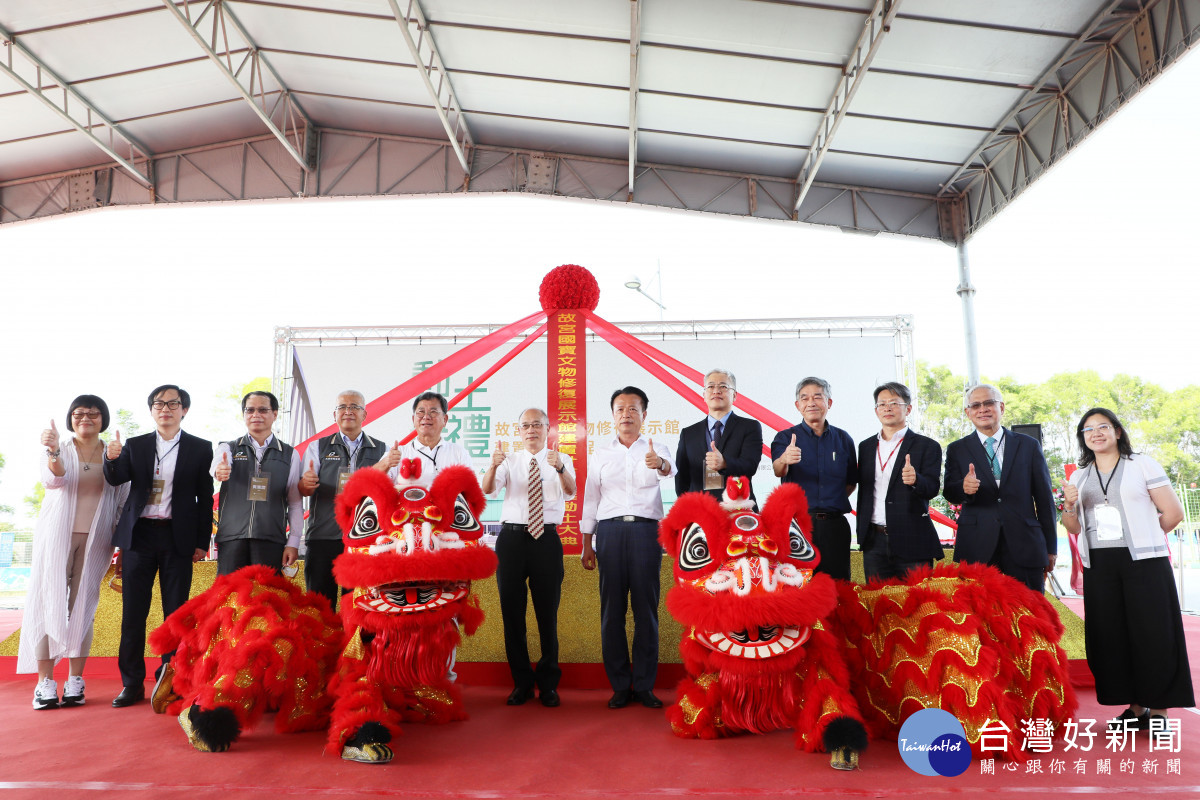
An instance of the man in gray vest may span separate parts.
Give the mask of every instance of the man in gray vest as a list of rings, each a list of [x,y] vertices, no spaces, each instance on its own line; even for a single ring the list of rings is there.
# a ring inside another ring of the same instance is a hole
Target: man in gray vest
[[[270,392],[254,391],[242,397],[242,409],[248,434],[232,441],[219,443],[210,472],[220,482],[218,531],[216,537],[218,549],[218,575],[226,575],[248,565],[265,565],[279,571],[296,563],[304,513],[299,487],[301,460],[295,449],[272,436],[271,429],[278,415],[279,400]]]
[[[335,500],[352,473],[359,468],[374,467],[386,472],[388,464],[384,459],[388,449],[384,442],[372,439],[362,430],[367,416],[365,396],[356,390],[345,390],[338,395],[332,416],[340,431],[313,441],[306,450],[303,461],[304,472],[299,483],[300,496],[311,497],[306,532],[305,582],[307,590],[324,595],[336,611],[340,591],[332,572],[333,561],[343,552],[342,532],[335,517]]]

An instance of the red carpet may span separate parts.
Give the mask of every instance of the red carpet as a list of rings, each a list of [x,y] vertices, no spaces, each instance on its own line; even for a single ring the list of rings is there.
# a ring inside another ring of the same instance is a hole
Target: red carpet
[[[637,706],[615,711],[606,708],[607,690],[563,688],[563,707],[548,710],[535,701],[517,709],[505,706],[508,686],[482,685],[480,667],[466,665],[460,670],[471,720],[443,726],[408,726],[396,744],[397,759],[389,765],[366,766],[322,755],[323,734],[277,735],[270,715],[226,754],[205,754],[192,750],[174,718],[154,715],[147,704],[118,710],[108,704],[119,688],[114,659],[92,659],[88,667],[87,707],[34,712],[30,706],[34,679],[13,674],[15,657],[0,658],[0,798],[88,797],[155,798],[262,798],[297,795],[340,797],[497,798],[535,797],[630,798],[655,797],[754,798],[817,793],[858,798],[1001,792],[1010,797],[1045,797],[1057,793],[1199,795],[1200,785],[1200,715],[1184,709],[1171,713],[1182,720],[1182,753],[1148,752],[1145,734],[1138,737],[1136,753],[1105,752],[1102,735],[1091,752],[1065,751],[1061,741],[1034,766],[1021,765],[1009,772],[997,761],[994,774],[982,774],[979,761],[957,778],[926,778],[905,767],[894,742],[873,741],[854,773],[830,769],[826,755],[795,752],[790,732],[715,741],[680,740],[672,735],[662,713]],[[1200,618],[1185,617],[1195,685],[1200,686]],[[1114,710],[1099,708],[1090,689],[1080,688],[1080,718],[1106,719]],[[1112,775],[1098,774],[1098,763],[1110,758]],[[1175,760],[1179,774],[1167,774]],[[1123,759],[1132,772],[1120,772]],[[665,702],[674,692],[661,690]],[[1086,773],[1075,772],[1081,760]]]

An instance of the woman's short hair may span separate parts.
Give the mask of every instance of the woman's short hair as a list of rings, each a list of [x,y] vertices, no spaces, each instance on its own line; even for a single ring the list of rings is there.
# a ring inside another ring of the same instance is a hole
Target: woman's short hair
[[[101,432],[106,431],[110,422],[110,414],[108,406],[100,397],[89,394],[84,394],[75,398],[70,405],[66,417],[66,426],[68,430],[74,432],[72,417],[73,412],[79,408],[89,409],[94,408],[101,412]]]
[[[1131,456],[1133,452],[1126,430],[1115,414],[1111,410],[1099,407],[1089,409],[1083,414],[1077,426],[1077,441],[1079,448],[1079,467],[1085,467],[1093,463],[1095,459],[1094,453],[1087,445],[1083,430],[1087,419],[1095,415],[1101,415],[1108,419],[1118,434],[1117,441],[1119,455],[1123,457]]]

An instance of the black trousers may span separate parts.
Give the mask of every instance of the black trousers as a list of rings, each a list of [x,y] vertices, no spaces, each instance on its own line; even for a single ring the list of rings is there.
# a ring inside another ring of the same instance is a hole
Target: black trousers
[[[607,676],[614,691],[631,690],[636,692],[652,690],[657,674],[659,637],[658,614],[662,549],[657,538],[657,525],[653,522],[625,522],[617,520],[601,520],[596,527],[596,554],[599,570],[602,658]],[[626,630],[626,613],[631,608],[634,624],[632,660]]]
[[[561,677],[561,669],[558,662],[558,642],[557,625],[562,583],[564,578],[563,547],[555,525],[545,525],[543,534],[535,540],[529,533],[526,526],[504,523],[494,548],[498,559],[497,582],[504,634],[505,650],[515,688],[530,689],[536,684],[541,693],[556,689]],[[531,596],[539,635],[540,656],[535,669],[531,667],[528,645],[526,616],[527,600]]]
[[[187,601],[192,579],[192,554],[180,555],[176,550],[170,521],[140,519],[135,523],[132,534],[132,547],[122,552],[122,614],[118,664],[123,686],[136,686],[144,682],[146,675],[145,657],[146,623],[149,614],[155,577],[159,580],[163,617],[167,617]],[[168,663],[173,653],[162,655],[162,664]]]
[[[338,605],[338,598],[347,591],[337,585],[333,575],[333,561],[344,552],[344,543],[340,538],[331,540],[308,540],[305,559],[304,570],[306,590],[325,596],[330,602],[331,608],[336,612]]]
[[[898,557],[891,553],[888,534],[876,531],[872,535],[870,546],[863,550],[863,562],[865,575],[867,582],[874,580],[903,579],[910,570],[919,567],[933,565],[933,559],[915,560],[906,560]]]
[[[1103,705],[1141,705],[1148,708],[1192,707],[1195,703],[1178,596],[1168,557],[1133,560],[1125,547],[1092,549],[1089,553],[1091,568],[1084,568],[1085,641],[1088,664],[1095,678],[1097,701]]]
[[[845,515],[837,512],[812,512],[813,529],[812,533],[813,543],[820,554],[820,561],[814,572],[827,574],[836,579],[850,581],[850,552],[851,530]]]
[[[1046,574],[1043,567],[1029,567],[1018,564],[1013,559],[1009,549],[1006,545],[1004,532],[1002,528],[998,537],[996,548],[988,562],[989,566],[995,566],[1003,573],[1026,585],[1030,589],[1040,594],[1044,593],[1045,587]]]
[[[217,542],[218,575],[226,575],[244,567],[254,565],[263,565],[273,568],[277,574],[281,574],[284,544],[258,539],[232,539]]]

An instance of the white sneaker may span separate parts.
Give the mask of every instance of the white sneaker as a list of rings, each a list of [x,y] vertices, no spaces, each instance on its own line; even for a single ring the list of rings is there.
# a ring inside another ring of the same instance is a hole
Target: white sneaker
[[[39,710],[58,707],[59,703],[57,692],[57,682],[50,678],[43,678],[38,682],[35,692],[32,703],[34,709]]]
[[[85,680],[80,676],[70,675],[64,685],[64,689],[61,704],[64,707],[81,706],[85,704],[84,692],[85,686]]]

